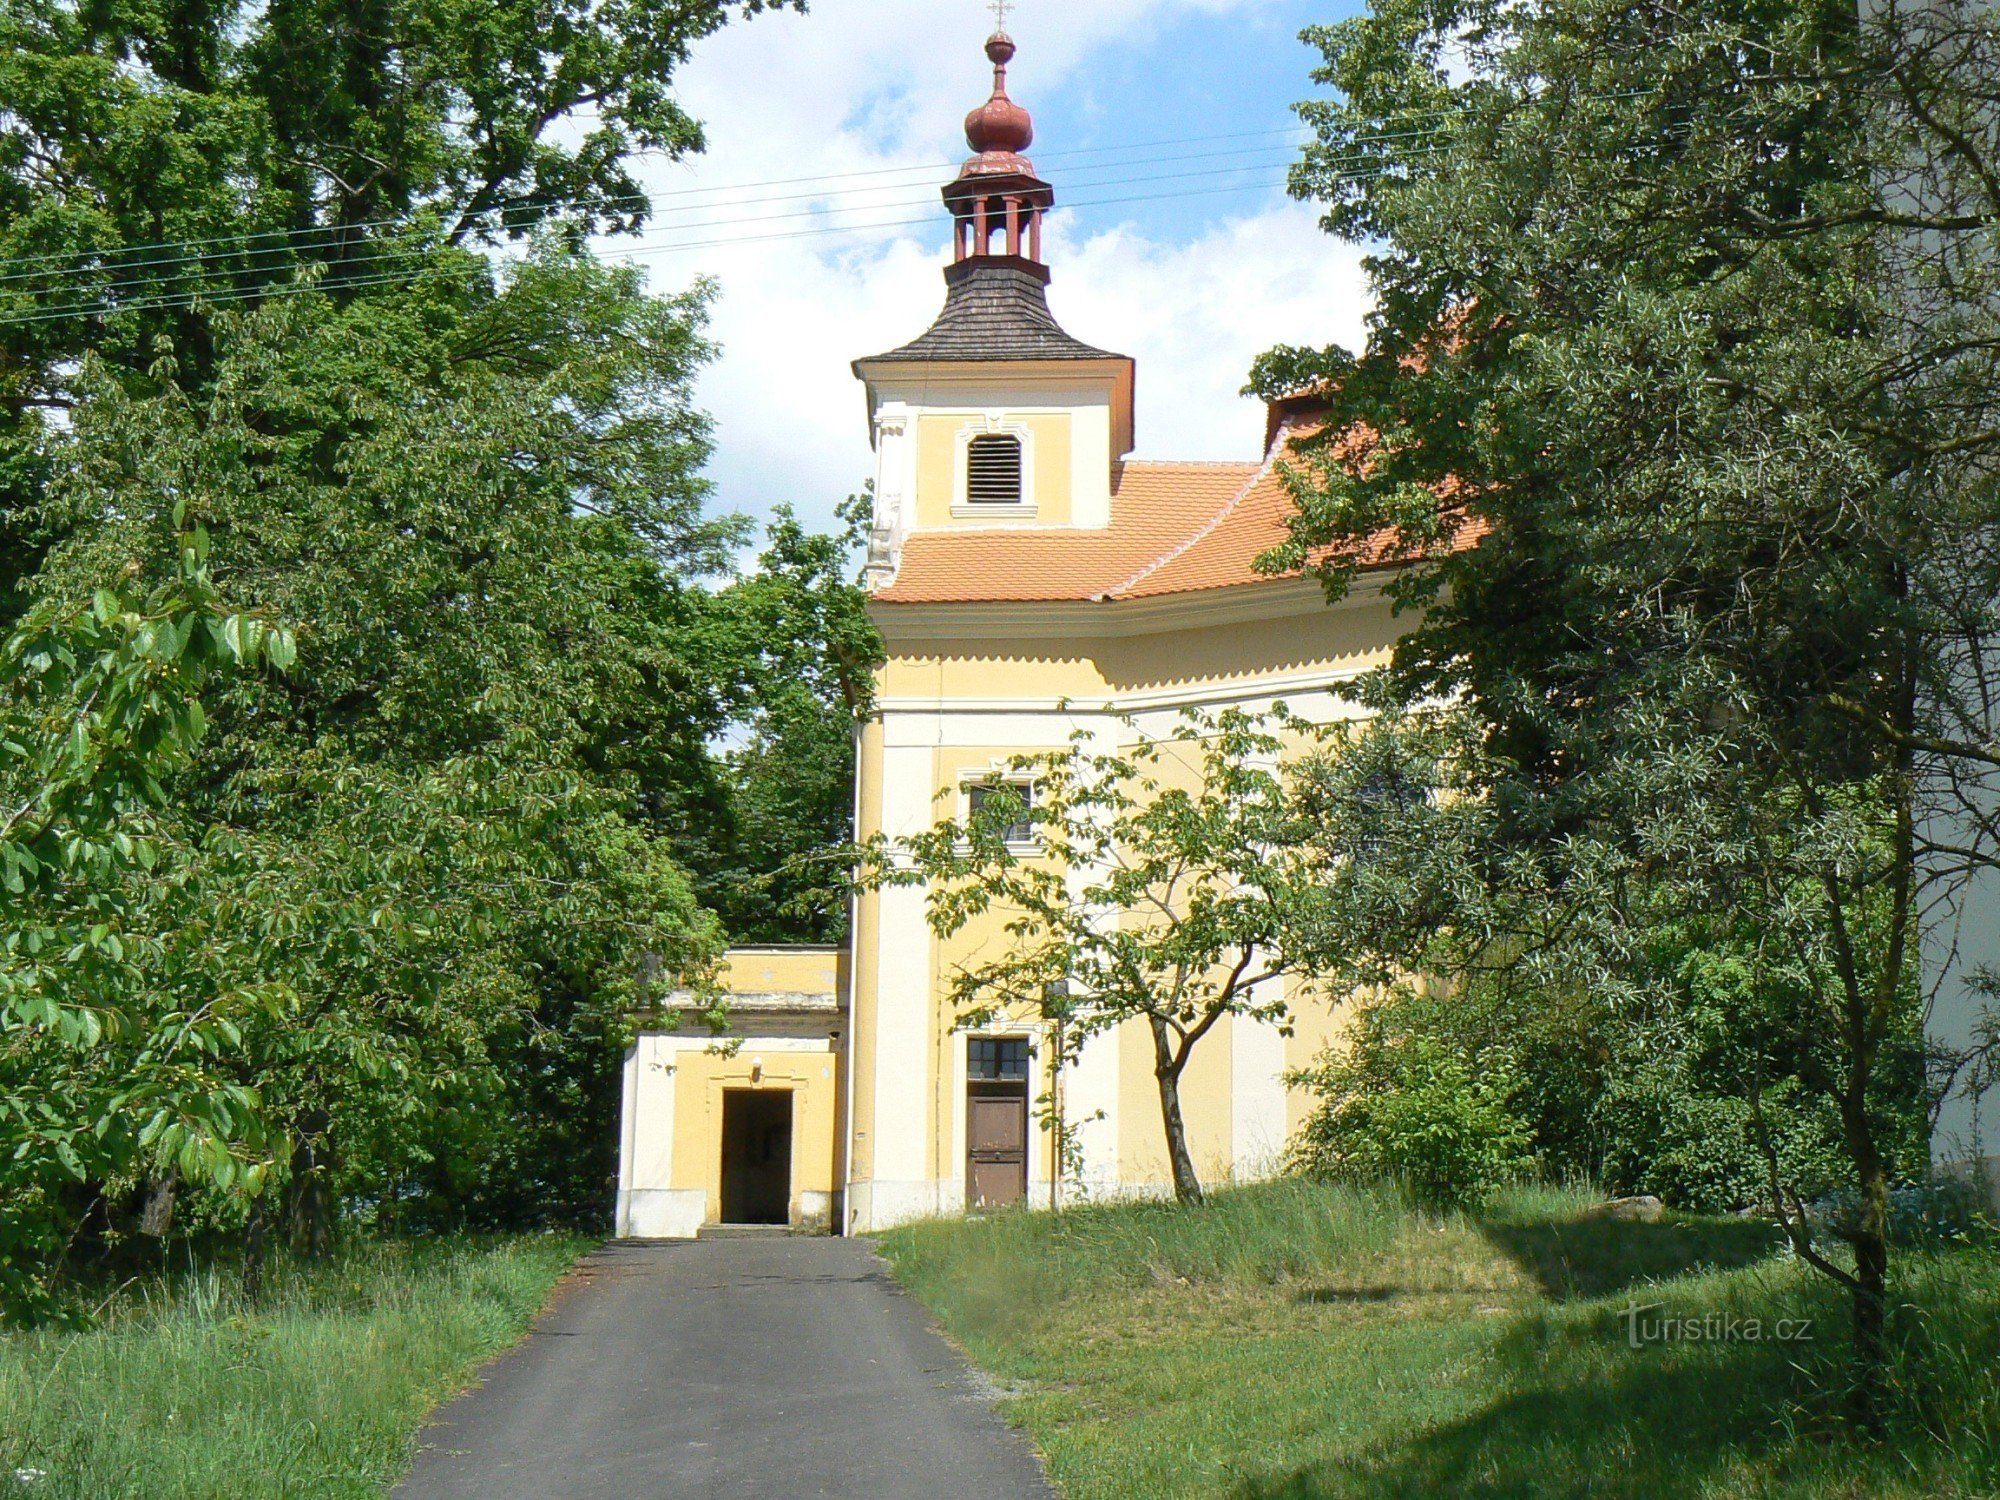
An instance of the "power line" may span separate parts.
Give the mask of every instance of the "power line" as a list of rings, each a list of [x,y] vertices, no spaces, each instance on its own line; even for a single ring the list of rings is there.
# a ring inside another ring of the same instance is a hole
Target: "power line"
[[[899,208],[913,208],[933,202],[931,195],[886,202],[818,207],[787,212],[651,224],[643,233],[660,231],[682,232],[819,217],[841,213],[877,212]],[[1141,181],[1168,182],[1224,176],[1282,165],[1289,161],[1289,153],[1274,154],[1269,147],[1256,152],[1228,152],[1171,158],[1189,161],[1254,154],[1264,159],[1218,168],[1187,172],[1091,177],[1072,184],[1084,189],[1119,186]],[[48,273],[26,272],[0,278],[0,289],[9,281],[31,281],[30,294],[93,282],[92,272],[62,273],[60,280],[51,280]],[[237,258],[226,251],[186,257],[167,257],[117,269],[120,273],[155,267],[197,267]],[[404,243],[384,237],[362,242],[363,253],[342,262],[349,266],[403,253]],[[90,294],[102,298],[143,286],[165,274],[163,270],[153,277],[127,275],[106,284],[90,284]],[[817,194],[799,194],[711,207],[755,207],[761,201],[775,204],[819,198]]]
[[[177,293],[127,302],[104,302],[0,318],[0,328],[72,318],[107,316],[125,312],[167,311],[253,300],[263,301],[325,289],[316,280],[246,289]],[[600,260],[662,256],[712,248],[839,235],[849,235],[935,223],[934,214],[922,217],[654,245],[622,246],[600,252]],[[1266,190],[1284,185],[1283,178],[1227,186],[1076,201],[1071,207],[1097,207],[1158,200],[1167,201]],[[357,289],[413,280],[436,268],[430,262],[404,269],[343,277],[336,285],[341,289]],[[1388,167],[1342,175],[1342,180],[1363,181],[1386,175]],[[356,263],[378,262],[396,258],[387,254]],[[1421,148],[1418,154],[1430,154],[1439,148]]]
[[[33,278],[36,274],[75,278],[152,266],[202,263],[214,259],[282,253],[285,248],[319,248],[312,241],[333,241],[366,230],[413,227],[433,218],[449,217],[449,211],[436,204],[391,217],[346,224],[243,232],[200,239],[166,240],[85,251],[57,252],[25,257],[0,258],[0,284]],[[760,188],[859,181],[951,169],[957,162],[942,162],[673,189],[649,193],[499,204],[471,216],[476,219],[498,215],[501,230],[511,227],[507,219],[569,211],[618,212],[657,206],[662,200],[695,197],[721,197]],[[1168,147],[1313,134],[1310,126],[1296,125],[1267,129],[1172,138],[1037,153],[1045,161],[1065,161]],[[238,247],[112,265],[58,266],[54,263],[88,259],[102,262],[159,250],[182,251],[201,245]],[[1369,145],[1443,133],[1437,125],[1410,130],[1361,133],[1348,137],[1346,146]],[[1453,119],[1465,112],[1460,107],[1443,107],[1404,115],[1403,121]],[[1589,101],[1611,102],[1654,95],[1658,90],[1630,90],[1580,96]],[[1103,163],[1105,167],[1147,165],[1149,159]],[[691,206],[689,211],[738,205],[720,202]],[[23,267],[56,266],[46,273],[24,272]],[[269,249],[246,248],[273,241],[283,242]],[[744,199],[741,207],[775,199]],[[895,191],[901,184],[886,184],[880,191]]]
[[[476,216],[548,213],[565,209],[610,208],[694,196],[718,196],[760,188],[818,182],[831,183],[953,169],[958,162],[938,162],[845,173],[832,173],[664,190],[657,192],[496,205]],[[431,215],[430,210],[420,209],[390,217],[337,225],[255,231],[197,239],[168,240],[115,247],[99,251],[54,252],[41,255],[0,259],[0,271],[96,256],[115,256],[162,250],[179,250],[196,245],[247,245],[274,240],[291,241],[303,236],[336,236],[361,230],[413,226]],[[1302,125],[1282,129],[1164,139],[1040,154],[1044,160],[1065,160],[1078,157],[1280,135],[1297,135],[1307,129]]]
[[[130,261],[110,266],[93,266],[0,273],[0,288],[10,283],[33,282],[54,285],[65,281],[76,282],[103,274],[199,265],[262,255],[274,255],[289,250],[329,249],[359,226],[330,226],[297,232],[298,241],[264,250],[216,250]],[[1290,156],[1290,147],[1264,146],[1236,150],[1145,158],[1084,168],[1085,172],[1184,161],[1204,161],[1246,156],[1270,156],[1275,152]],[[829,194],[806,192],[669,208],[654,213],[649,228],[672,216],[733,207],[753,207],[763,204],[825,200]],[[605,208],[635,208],[658,199],[631,194],[627,197],[595,200]],[[880,187],[852,190],[849,195],[883,193],[907,193],[915,184],[886,184]],[[1092,187],[1129,179],[1114,177],[1074,181],[1071,186]],[[901,204],[854,205],[854,209],[893,207]],[[843,211],[837,202],[818,212]],[[1172,180],[1187,174],[1166,174],[1157,180]],[[929,201],[928,197],[905,200],[909,205]],[[390,225],[408,220],[381,221]],[[136,282],[113,283],[111,288]],[[381,243],[379,237],[368,243]]]
[[[0,259],[0,284],[43,277],[79,278],[102,273],[280,253],[287,248],[319,249],[364,230],[413,227],[439,215],[427,208],[392,217],[342,224],[247,232],[201,239],[163,241],[97,250]],[[508,220],[570,211],[629,212],[659,204],[662,199],[696,196],[718,197],[763,187],[836,182],[948,169],[958,164],[946,162],[850,173],[824,174],[647,193],[497,205],[473,217],[499,216],[498,229],[511,228]],[[1302,134],[1307,126],[1158,140],[1042,154],[1044,161],[1106,155],[1164,147]],[[203,245],[227,248],[112,264],[55,267],[46,271],[23,269],[88,258],[104,262],[158,250],[183,251]],[[1168,156],[1102,163],[1105,168],[1149,165],[1161,161],[1196,160],[1279,149],[1274,146],[1241,151]],[[1438,134],[1435,127],[1353,136],[1351,144],[1368,145]],[[782,200],[765,197],[657,210],[672,214]],[[881,189],[851,189],[855,192],[898,191],[903,184],[885,184]],[[791,199],[815,199],[823,194],[800,193]],[[1423,114],[1442,117],[1452,112],[1440,109]],[[267,249],[248,248],[274,241],[282,242]]]

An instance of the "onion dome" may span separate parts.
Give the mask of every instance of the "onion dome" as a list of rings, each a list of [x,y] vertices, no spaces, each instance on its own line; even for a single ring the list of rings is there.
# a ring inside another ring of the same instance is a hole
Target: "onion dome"
[[[985,50],[995,69],[992,96],[986,103],[968,115],[964,124],[968,145],[982,156],[1007,156],[1016,158],[1031,145],[1034,137],[1032,118],[1026,109],[1012,101],[1007,92],[1007,66],[1016,54],[1015,43],[1002,31],[988,39]],[[1009,162],[1008,169],[1019,170],[1022,164]]]

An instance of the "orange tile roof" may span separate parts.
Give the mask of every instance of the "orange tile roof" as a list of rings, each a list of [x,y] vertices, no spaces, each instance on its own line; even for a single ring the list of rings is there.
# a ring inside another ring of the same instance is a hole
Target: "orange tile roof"
[[[886,604],[1125,600],[1202,591],[1270,581],[1253,567],[1256,559],[1288,539],[1287,521],[1296,511],[1277,466],[1303,428],[1292,425],[1262,464],[1126,462],[1114,470],[1111,526],[1105,530],[1034,529],[926,532],[907,538],[896,579],[872,597]],[[1395,537],[1371,538],[1368,564],[1394,561]],[[1453,542],[1463,548],[1478,539],[1470,525]],[[1362,436],[1343,445],[1359,452],[1369,438]]]
[[[1119,585],[1205,526],[1261,471],[1259,465],[1127,462],[1115,468],[1111,526],[1106,530],[1032,529],[925,532],[906,539],[896,580],[873,596],[882,603],[905,603],[1091,600],[1112,595]]]

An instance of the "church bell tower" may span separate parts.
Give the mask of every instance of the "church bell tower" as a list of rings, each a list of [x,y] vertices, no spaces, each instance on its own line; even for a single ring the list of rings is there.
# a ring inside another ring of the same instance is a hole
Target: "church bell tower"
[[[928,332],[898,349],[854,362],[855,373],[866,385],[877,464],[875,512],[868,566],[870,587],[881,588],[895,580],[905,540],[915,532],[1028,528],[1102,530],[1110,526],[1114,465],[1133,449],[1134,361],[1074,340],[1056,321],[1046,302],[1051,273],[1044,258],[1045,220],[1056,194],[1025,154],[1035,138],[1031,115],[1008,93],[1008,71],[1018,47],[1002,29],[984,47],[993,68],[992,96],[965,119],[965,138],[973,153],[942,193],[954,227],[945,306]]]

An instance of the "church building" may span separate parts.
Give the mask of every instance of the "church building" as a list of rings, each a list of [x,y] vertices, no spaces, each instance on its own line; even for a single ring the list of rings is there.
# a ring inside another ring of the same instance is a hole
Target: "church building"
[[[1063,750],[1078,733],[1097,750],[1172,730],[1184,709],[1287,707],[1322,722],[1354,715],[1344,687],[1385,660],[1399,629],[1380,587],[1364,579],[1336,606],[1311,578],[1262,576],[1253,562],[1284,539],[1289,503],[1278,469],[1303,413],[1279,404],[1270,412],[1264,452],[1234,464],[1133,460],[1135,361],[1073,337],[1051,313],[1043,227],[1056,195],[1028,157],[1033,123],[1006,90],[1015,44],[1003,33],[989,39],[993,96],[966,120],[972,157],[943,192],[954,231],[942,313],[916,340],[857,361],[876,455],[875,514],[867,567],[872,614],[887,647],[872,714],[859,729],[856,832],[898,839],[965,812],[1017,755]],[[1032,1015],[965,1027],[950,1002],[951,973],[982,946],[1005,941],[999,916],[941,941],[928,924],[923,890],[894,887],[859,899],[850,949],[744,949],[729,956],[734,1036],[721,1044],[697,1026],[642,1034],[626,1065],[617,1224],[623,1237],[681,1237],[714,1223],[773,1222],[854,1234],[971,1209],[1171,1192],[1150,1037],[1140,1023],[1092,1039],[1054,1075],[1045,1027]],[[1234,1017],[1202,1042],[1181,1085],[1191,1150],[1205,1182],[1257,1177],[1275,1168],[1310,1102],[1283,1080],[1320,1053],[1341,1022],[1337,1004],[1296,996],[1292,1029]],[[1059,1172],[1051,1109],[1076,1144]],[[1088,308],[1067,308],[1087,333]]]

